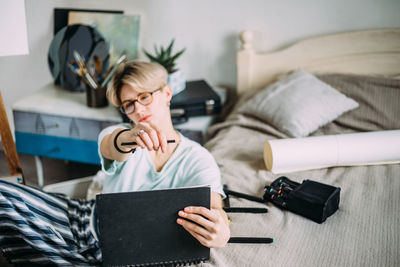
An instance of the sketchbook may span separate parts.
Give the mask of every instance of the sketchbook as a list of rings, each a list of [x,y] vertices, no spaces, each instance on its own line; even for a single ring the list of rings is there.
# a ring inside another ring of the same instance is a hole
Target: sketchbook
[[[161,265],[176,265],[194,263],[198,263],[209,260],[210,254],[210,249],[202,245],[180,225],[176,223],[178,212],[188,206],[202,206],[210,208],[210,186],[201,186],[199,187],[187,187],[175,189],[171,189],[117,193],[101,194],[96,196],[96,201],[99,231],[99,236],[103,259],[103,266],[138,266]]]
[[[302,138],[282,139],[270,140],[266,142],[264,150],[264,159],[267,169],[276,174],[283,173],[306,170],[339,166],[377,165],[384,164],[395,164],[400,162],[400,130],[381,131],[356,133],[334,135],[308,137]]]

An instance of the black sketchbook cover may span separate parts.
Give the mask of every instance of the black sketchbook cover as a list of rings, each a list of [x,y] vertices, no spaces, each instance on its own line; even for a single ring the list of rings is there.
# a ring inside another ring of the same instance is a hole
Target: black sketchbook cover
[[[103,266],[145,265],[182,264],[209,260],[210,249],[202,245],[180,225],[176,223],[178,212],[187,206],[199,206],[210,207],[210,187],[206,186],[199,187],[189,187],[174,189],[157,190],[102,194],[96,196],[97,213],[99,222],[100,243],[102,248]]]

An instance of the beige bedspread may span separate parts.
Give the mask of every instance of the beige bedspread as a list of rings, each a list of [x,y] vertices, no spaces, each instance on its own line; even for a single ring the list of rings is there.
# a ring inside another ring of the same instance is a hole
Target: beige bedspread
[[[228,244],[224,249],[211,249],[211,261],[203,266],[400,266],[400,164],[388,165],[328,168],[287,174],[290,179],[301,182],[305,179],[309,179],[333,185],[341,188],[340,203],[339,210],[323,223],[319,224],[295,214],[280,209],[269,203],[265,205],[247,200],[230,197],[232,207],[244,206],[249,207],[267,207],[269,211],[265,214],[231,213],[231,236],[274,237],[274,244]],[[262,197],[263,187],[279,177],[266,170],[263,159],[264,144],[267,139],[288,138],[284,134],[256,119],[236,113],[235,109],[225,122],[217,124],[210,129],[216,136],[205,145],[211,151],[220,167],[223,181],[230,189],[252,195]],[[383,130],[375,124],[370,127],[372,119],[346,116],[339,120],[329,124],[312,135],[332,134],[365,130]],[[374,104],[384,110],[386,101],[375,98]],[[397,114],[392,110],[385,113],[389,120],[396,122],[399,118],[391,118]]]

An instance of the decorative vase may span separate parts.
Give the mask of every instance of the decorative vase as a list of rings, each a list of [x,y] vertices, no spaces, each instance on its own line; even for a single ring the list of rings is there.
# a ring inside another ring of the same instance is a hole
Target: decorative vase
[[[174,72],[169,74],[168,77],[168,85],[171,87],[172,91],[172,95],[175,95],[179,93],[184,90],[186,86],[186,82],[185,78],[184,73],[182,70],[178,70]]]

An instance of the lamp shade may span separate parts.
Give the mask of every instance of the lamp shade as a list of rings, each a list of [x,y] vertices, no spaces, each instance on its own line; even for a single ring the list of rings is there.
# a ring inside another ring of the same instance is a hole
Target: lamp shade
[[[25,10],[25,5],[24,0],[1,0],[0,3],[0,56],[24,55],[29,53],[28,48],[27,29],[26,25]]]

